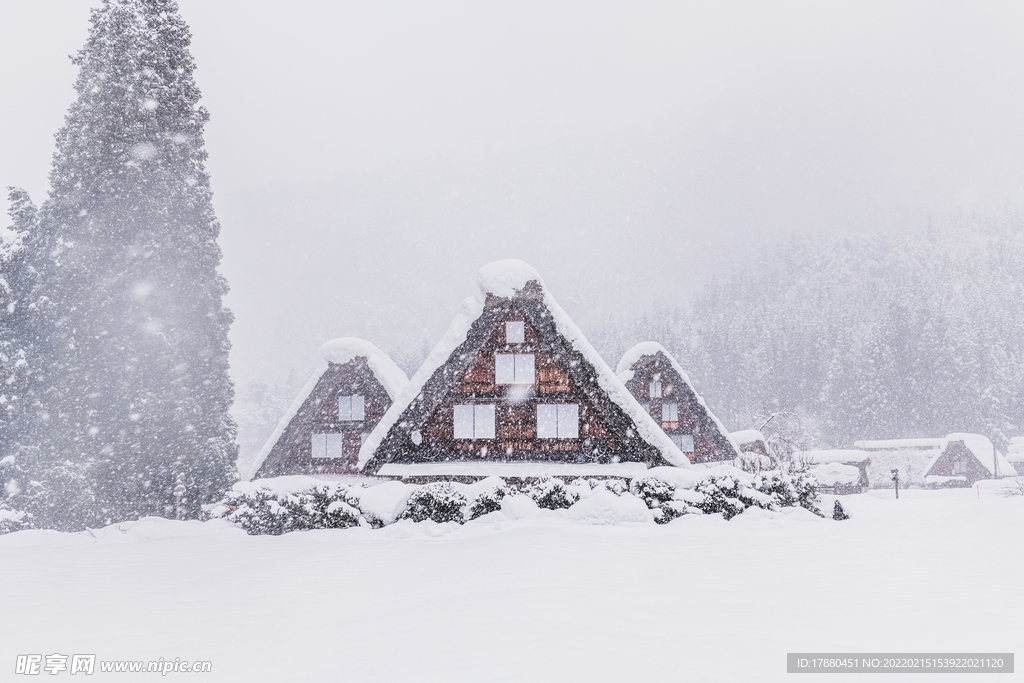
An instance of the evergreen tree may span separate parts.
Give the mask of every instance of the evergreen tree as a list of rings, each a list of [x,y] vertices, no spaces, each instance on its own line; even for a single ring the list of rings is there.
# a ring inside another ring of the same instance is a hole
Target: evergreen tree
[[[38,298],[52,302],[41,406],[46,418],[35,423],[32,440],[46,451],[39,456],[51,469],[71,465],[86,469],[94,485],[95,503],[90,514],[53,524],[71,526],[174,512],[174,484],[180,476],[186,488],[182,510],[194,517],[202,504],[218,498],[235,477],[235,425],[228,412],[233,396],[228,367],[230,313],[221,304],[228,284],[217,272],[221,256],[202,135],[208,116],[193,78],[195,65],[189,50],[190,34],[174,0],[105,0],[92,14],[88,41],[73,60],[80,70],[75,84],[77,95],[59,132],[50,180],[52,193],[40,212],[41,247],[30,255],[41,276]]]

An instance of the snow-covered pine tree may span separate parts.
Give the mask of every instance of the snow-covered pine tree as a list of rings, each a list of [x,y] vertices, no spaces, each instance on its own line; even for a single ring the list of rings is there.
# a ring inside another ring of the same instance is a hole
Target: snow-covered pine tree
[[[24,291],[27,284],[24,243],[34,230],[37,223],[37,208],[24,190],[8,187],[9,213],[12,222],[9,228],[9,236],[0,247],[0,459],[14,454],[19,424],[23,411],[27,364],[25,345],[25,331],[22,324]]]
[[[228,371],[230,312],[221,304],[228,284],[217,272],[221,256],[202,135],[208,116],[193,78],[195,63],[189,51],[190,33],[173,0],[107,0],[91,13],[89,39],[73,60],[80,70],[75,84],[77,95],[58,134],[51,178],[51,195],[40,211],[40,224],[51,248],[33,254],[47,274],[40,288],[56,309],[46,385],[47,420],[33,436],[47,451],[51,462],[89,463],[95,482],[97,514],[102,521],[173,513],[175,479],[181,474],[186,488],[182,514],[197,515],[201,504],[218,499],[235,476],[235,425],[228,411],[234,394]]]

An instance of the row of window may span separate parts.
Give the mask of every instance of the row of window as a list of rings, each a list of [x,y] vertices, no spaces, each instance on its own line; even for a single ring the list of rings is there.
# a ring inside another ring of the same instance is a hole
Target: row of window
[[[575,404],[541,404],[537,406],[536,434],[539,439],[579,439],[579,406]],[[495,404],[454,405],[454,439],[494,439],[496,435],[495,422]]]
[[[312,443],[311,454],[313,459],[339,459],[345,457],[344,448],[344,434],[320,434],[314,433],[312,436]],[[364,433],[361,440],[365,440],[366,436]]]
[[[658,406],[652,406],[648,403],[642,404],[643,409],[650,414],[656,421],[667,422],[678,422],[678,403],[673,402],[671,403],[663,403],[660,407],[661,416],[655,415],[658,411]]]

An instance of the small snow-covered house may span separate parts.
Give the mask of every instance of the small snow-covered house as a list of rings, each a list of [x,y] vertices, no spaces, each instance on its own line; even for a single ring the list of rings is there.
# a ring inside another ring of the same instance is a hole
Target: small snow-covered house
[[[750,454],[757,456],[769,457],[770,453],[768,442],[761,431],[754,429],[748,429],[730,433],[730,438],[734,442],[741,453]]]
[[[941,450],[928,465],[924,477],[925,484],[932,487],[970,487],[978,480],[1017,476],[1016,471],[1003,455],[996,450],[990,440],[983,435],[964,433],[956,433],[946,436]]]
[[[536,270],[521,261],[509,260],[485,265],[478,273],[479,294],[464,301],[459,315],[362,446],[358,464],[363,473],[423,480],[437,477],[471,479],[492,475],[528,478],[546,475],[633,476],[651,466],[688,466],[688,459],[641,407],[551,295]]]
[[[863,492],[870,487],[868,468],[872,461],[870,455],[867,451],[856,449],[796,451],[793,455],[794,460],[809,467],[808,473],[816,477],[823,492],[843,495]]]
[[[707,407],[703,399],[697,393],[684,370],[665,348],[654,342],[643,342],[629,349],[620,360],[616,370],[618,376],[633,396],[691,462],[701,463],[733,460],[741,455],[723,425]]]
[[[361,444],[391,406],[395,398],[407,383],[407,376],[386,354],[369,342],[355,338],[339,338],[326,343],[320,349],[321,361],[252,464],[249,474],[250,479],[299,474],[341,474],[354,473]]]

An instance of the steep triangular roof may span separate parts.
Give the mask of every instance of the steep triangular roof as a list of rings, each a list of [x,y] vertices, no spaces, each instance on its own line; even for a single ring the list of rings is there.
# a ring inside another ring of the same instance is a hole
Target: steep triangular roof
[[[322,345],[319,350],[320,360],[311,375],[262,448],[250,465],[246,479],[251,480],[259,470],[290,423],[317,385],[332,363],[341,365],[363,357],[374,376],[393,401],[408,382],[406,375],[386,354],[370,342],[355,337],[344,337],[332,340]]]
[[[704,412],[710,423],[718,433],[715,440],[719,442],[722,448],[729,448],[734,453],[734,457],[740,457],[740,449],[724,425],[712,412],[707,406],[704,400],[697,392],[687,374],[676,360],[661,344],[651,341],[645,341],[637,344],[625,352],[618,364],[616,370],[617,376],[624,385],[633,379],[634,372],[643,363],[660,355],[666,361],[682,382],[682,386],[678,387],[685,397],[695,403],[698,408]]]
[[[566,370],[576,385],[591,393],[596,403],[610,422],[629,426],[624,429],[624,439],[639,438],[637,447],[662,464],[688,466],[688,460],[641,407],[551,295],[537,271],[523,261],[507,260],[485,265],[478,273],[479,294],[463,301],[462,308],[447,331],[366,440],[360,451],[358,466],[365,471],[375,471],[406,444],[414,443],[419,428],[443,402],[451,398],[453,384],[465,374],[479,350],[513,306],[518,306],[534,326],[560,345],[567,359]]]
[[[954,433],[946,436],[943,440],[941,449],[930,460],[924,470],[926,477],[946,452],[950,444],[958,441],[963,442],[967,449],[989,474],[1001,477],[1016,476],[1016,472],[1012,464],[997,450],[989,439],[983,435],[968,433]]]

